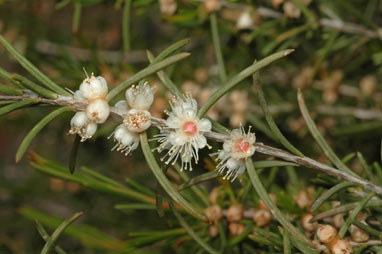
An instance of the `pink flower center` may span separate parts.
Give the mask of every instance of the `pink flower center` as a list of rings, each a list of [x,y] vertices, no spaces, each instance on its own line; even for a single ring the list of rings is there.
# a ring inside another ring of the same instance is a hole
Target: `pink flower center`
[[[185,134],[189,136],[194,136],[197,132],[197,126],[194,122],[188,121],[190,122],[185,122],[182,128]]]
[[[248,152],[248,151],[250,147],[250,146],[249,142],[246,141],[242,138],[240,138],[236,140],[235,145],[235,149],[239,152],[244,153]]]

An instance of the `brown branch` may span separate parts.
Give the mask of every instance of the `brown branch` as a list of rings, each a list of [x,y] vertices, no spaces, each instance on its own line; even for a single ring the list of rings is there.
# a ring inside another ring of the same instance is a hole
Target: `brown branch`
[[[357,176],[352,175],[307,157],[300,157],[287,152],[283,150],[265,145],[261,143],[255,143],[255,147],[257,152],[275,157],[298,164],[298,165],[314,169],[342,180],[354,182],[359,184],[369,191],[373,191],[382,196],[382,186],[379,186],[371,182]],[[13,101],[18,101],[26,99],[40,97],[40,103],[63,106],[74,106],[77,111],[83,111],[86,107],[88,101],[74,99],[73,97],[59,95],[58,99],[54,100],[42,98],[28,90],[24,90],[24,94],[20,96],[0,95],[0,100]],[[204,134],[207,138],[223,142],[230,137],[229,136],[215,132],[208,132]],[[111,106],[111,113],[120,117],[124,118],[127,112]],[[163,127],[165,124],[165,120],[163,119],[152,117],[152,121],[153,125],[159,128]]]

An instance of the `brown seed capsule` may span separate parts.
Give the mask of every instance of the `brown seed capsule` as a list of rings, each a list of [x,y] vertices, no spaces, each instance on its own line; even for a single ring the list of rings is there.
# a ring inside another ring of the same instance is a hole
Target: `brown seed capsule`
[[[237,223],[233,222],[229,224],[229,231],[232,236],[236,236],[239,235],[244,232],[245,228],[246,227],[242,224]]]
[[[253,220],[256,224],[257,226],[262,227],[263,227],[269,224],[272,220],[272,215],[268,209],[267,210],[263,209],[257,209],[256,211],[255,209],[253,216]]]
[[[294,198],[298,205],[301,209],[308,207],[310,207],[312,204],[312,199],[307,190],[305,189],[300,191],[297,197],[294,197]]]
[[[205,213],[207,217],[210,221],[212,221],[216,223],[223,217],[223,212],[220,206],[216,205],[214,205],[205,209]]]
[[[205,0],[204,3],[205,8],[207,11],[207,12],[211,13],[219,10],[221,6],[221,5],[219,0]]]
[[[354,225],[351,225],[350,227],[350,231],[351,237],[354,242],[356,242],[360,243],[368,241],[370,238],[370,237],[369,233],[366,232],[358,227]]]
[[[330,248],[329,248],[332,253],[333,254],[349,254],[353,253],[353,249],[349,242],[347,240],[343,239],[339,238],[341,239],[336,239],[334,243],[330,245]]]
[[[317,231],[317,236],[320,241],[325,244],[327,244],[334,240],[334,239],[337,235],[337,229],[330,225],[319,225]]]
[[[337,228],[341,228],[344,223],[344,218],[342,214],[337,214],[333,216],[333,225]]]
[[[318,226],[318,223],[316,222],[312,222],[311,224],[310,220],[314,217],[313,216],[311,213],[307,213],[303,215],[301,219],[301,223],[303,227],[305,230],[310,232],[316,230]]]
[[[212,238],[216,237],[217,236],[219,232],[218,226],[217,224],[213,224],[209,226],[208,229],[208,235]]]
[[[259,203],[259,208],[266,210],[269,210],[267,206],[265,204],[263,200],[260,200]],[[277,198],[275,195],[276,194],[270,193],[268,194],[270,195],[268,195],[274,204],[276,204]]]
[[[228,221],[231,222],[236,222],[242,219],[243,217],[243,206],[239,204],[237,205],[233,205],[227,210],[227,214],[226,216]]]
[[[374,76],[368,75],[361,79],[359,85],[361,90],[364,95],[369,96],[373,95],[376,92],[377,88],[377,81],[375,77]]]

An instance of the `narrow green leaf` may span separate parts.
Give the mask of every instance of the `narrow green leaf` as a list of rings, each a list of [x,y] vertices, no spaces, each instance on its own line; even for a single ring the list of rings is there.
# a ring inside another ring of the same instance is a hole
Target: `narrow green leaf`
[[[352,223],[353,224],[358,227],[364,231],[369,233],[371,235],[376,237],[381,240],[382,240],[382,232],[379,231],[355,219],[354,219]]]
[[[246,114],[246,118],[251,125],[253,126],[256,131],[259,131],[266,135],[269,138],[276,142],[280,142],[279,141],[272,131],[269,128],[269,127],[263,120],[251,113]]]
[[[168,47],[160,53],[158,55],[154,60],[153,63],[157,63],[161,61],[171,54],[175,52],[177,50],[183,47],[190,42],[190,39],[184,39],[177,42],[176,42]]]
[[[44,127],[52,120],[59,115],[67,111],[72,110],[73,110],[73,106],[65,106],[67,107],[62,107],[53,111],[46,116],[32,128],[32,129],[23,140],[16,153],[16,162],[20,161],[29,146],[31,142],[34,138],[42,129]]]
[[[143,133],[140,137],[141,145],[144,155],[148,164],[154,175],[162,187],[171,198],[181,206],[189,213],[193,216],[204,221],[208,221],[206,217],[199,212],[195,210],[193,206],[180,195],[174,188],[170,182],[163,173],[156,160],[152,152],[147,139],[147,134]]]
[[[73,33],[77,33],[78,32],[81,20],[82,9],[82,5],[81,1],[75,0],[74,5],[74,9],[72,25],[72,31]]]
[[[377,179],[379,183],[379,185],[382,185],[382,168],[378,162],[374,162],[373,165],[374,168],[377,174]]]
[[[122,22],[122,31],[123,43],[123,47],[124,53],[126,53],[130,51],[130,22],[131,4],[132,0],[125,0],[123,11]]]
[[[303,117],[307,125],[309,130],[316,141],[325,154],[330,160],[339,170],[347,172],[353,175],[355,175],[355,173],[348,168],[337,156],[330,147],[322,136],[314,122],[310,116],[303,97],[301,90],[298,90],[298,103]]]
[[[347,204],[335,207],[335,208],[329,210],[318,214],[313,217],[310,221],[313,222],[321,220],[325,218],[333,216],[337,214],[349,211],[355,209],[359,203],[358,202],[354,202],[354,203]],[[371,200],[365,204],[364,208],[378,207],[382,207],[382,200]]]
[[[140,71],[116,87],[111,90],[107,96],[107,100],[109,101],[111,100],[121,92],[128,88],[130,86],[144,78],[163,69],[168,66],[184,59],[191,55],[189,54],[191,53],[180,53],[173,56],[167,58],[162,61],[153,64]]]
[[[130,204],[118,204],[114,206],[115,209],[122,210],[154,210],[156,209],[155,205],[149,204],[134,204],[128,203]]]
[[[210,16],[210,21],[212,36],[213,43],[214,45],[215,53],[217,60],[219,68],[219,73],[220,79],[223,83],[227,81],[227,76],[225,68],[224,60],[220,43],[220,40],[218,28],[216,15],[217,14],[213,13]]]
[[[103,182],[119,188],[127,188],[124,185],[114,180],[99,173],[98,172],[87,167],[84,166],[80,168],[81,171],[87,174],[95,179],[99,180]]]
[[[78,153],[80,144],[81,143],[80,141],[81,139],[79,135],[75,135],[75,136],[72,147],[70,153],[69,157],[68,166],[70,173],[73,174],[75,170],[77,158]]]
[[[289,233],[286,231],[284,231],[283,236],[283,248],[284,254],[291,254],[291,250],[290,237]]]
[[[21,95],[23,94],[23,90],[9,86],[5,85],[0,83],[0,94],[14,95],[18,96],[16,95]]]
[[[162,70],[160,71],[158,71],[157,74],[158,77],[166,88],[174,95],[178,97],[183,98],[183,95],[177,87],[171,80],[166,73]],[[147,56],[149,60],[149,61],[152,65],[155,59],[153,54],[148,50],[147,51]]]
[[[336,185],[331,188],[317,199],[314,203],[311,208],[314,213],[326,200],[327,200],[333,195],[338,192],[342,190],[351,187],[356,186],[359,184],[352,182],[343,182]]]
[[[219,177],[221,175],[216,171],[210,171],[212,172],[205,173],[203,174],[192,178],[188,181],[182,184],[178,187],[178,191],[181,191],[195,185],[214,179]]]
[[[42,87],[26,78],[18,74],[13,74],[12,77],[16,80],[21,82],[23,86],[24,86],[30,89],[39,95],[49,99],[57,99],[58,95],[55,93],[49,90]]]
[[[251,180],[253,186],[260,197],[262,199],[273,215],[277,220],[293,237],[307,245],[312,246],[311,241],[294,226],[290,222],[280,210],[276,206],[271,200],[262,183],[256,172],[252,159],[248,158],[246,161],[246,166],[248,174]]]
[[[159,217],[162,218],[165,216],[165,212],[163,206],[164,197],[163,195],[164,191],[159,182],[157,182],[156,191],[155,200],[156,198],[156,209]]]
[[[10,74],[6,71],[0,67],[0,78],[2,78],[12,84],[20,88],[23,88],[23,86],[17,81],[11,78],[11,74]]]
[[[64,95],[71,96],[71,94],[67,91],[55,83],[44,74],[28,60],[17,51],[1,34],[0,37],[0,42],[5,48],[23,67],[38,80],[48,88],[52,89],[56,93]]]
[[[170,207],[172,211],[178,220],[180,224],[186,231],[202,248],[208,252],[208,253],[215,254],[219,253],[219,252],[215,250],[209,245],[200,238],[195,232],[187,223],[176,209],[173,204],[174,203],[170,202]]]
[[[21,101],[15,102],[11,104],[0,108],[0,116],[1,116],[8,113],[12,111],[28,105],[35,104],[39,102],[41,100],[38,98],[32,98],[30,99],[26,99]]]
[[[229,135],[231,132],[230,130],[216,121],[207,116],[206,117],[209,121],[210,119],[210,121],[212,125],[212,130],[218,132],[218,133],[227,134]]]
[[[125,178],[126,183],[134,188],[139,191],[149,196],[155,196],[155,193],[148,188],[140,184],[132,179],[128,178]]]
[[[44,240],[46,242],[48,241],[50,237],[46,231],[41,223],[37,220],[36,221],[36,226],[38,231],[40,235]],[[56,245],[55,247],[55,251],[59,254],[68,254],[62,248]]]
[[[366,160],[363,155],[362,153],[358,152],[357,151],[357,156],[360,163],[363,168],[365,173],[366,173],[367,178],[373,182],[375,182],[374,175],[371,168],[366,161]]]
[[[248,67],[235,76],[229,80],[219,89],[214,93],[200,109],[198,113],[198,118],[203,118],[204,116],[213,104],[232,89],[238,84],[245,79],[266,66],[279,59],[288,55],[294,51],[294,49],[289,49],[287,50],[281,51],[271,55],[259,61]]]
[[[256,91],[258,95],[259,102],[264,113],[265,117],[266,120],[269,126],[273,133],[282,145],[292,153],[302,157],[304,156],[302,152],[301,152],[290,143],[281,132],[277,126],[269,110],[266,102],[265,97],[260,84],[260,75],[258,70],[253,76],[253,83]]]
[[[339,234],[340,237],[344,237],[348,228],[356,218],[356,217],[359,213],[365,206],[368,202],[375,194],[374,192],[371,192],[359,202],[352,212],[348,217],[345,222],[341,227],[338,234]]]
[[[58,238],[66,228],[83,214],[82,212],[74,214],[71,218],[70,218],[64,221],[53,233],[49,239],[46,243],[42,251],[41,250],[41,254],[49,254],[51,249]]]

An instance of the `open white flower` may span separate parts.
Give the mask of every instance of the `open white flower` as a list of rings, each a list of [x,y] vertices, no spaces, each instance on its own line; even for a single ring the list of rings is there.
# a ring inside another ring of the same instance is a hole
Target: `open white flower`
[[[69,130],[69,134],[78,134],[81,138],[81,142],[83,142],[87,139],[91,138],[95,133],[97,129],[97,124],[89,120],[85,112],[77,112],[73,117],[71,120],[71,129]]]
[[[153,140],[157,140],[162,144],[156,149],[160,152],[165,149],[168,150],[167,154],[162,158],[168,165],[171,161],[174,165],[179,156],[182,162],[180,170],[187,169],[192,170],[191,161],[193,157],[196,164],[199,159],[198,151],[208,145],[204,133],[211,130],[211,124],[209,120],[205,119],[199,119],[196,114],[197,112],[197,102],[192,98],[190,94],[187,94],[184,99],[180,98],[174,98],[170,104],[172,112],[166,112],[169,116],[166,122],[166,126],[161,129],[161,133],[156,136]]]
[[[129,131],[124,124],[120,124],[111,135],[117,143],[112,149],[112,150],[117,149],[115,150],[119,151],[127,156],[129,153],[137,148],[139,144],[139,134],[132,132]]]
[[[238,129],[234,129],[231,133],[230,138],[225,141],[223,145],[223,150],[213,155],[218,155],[216,159],[220,161],[217,167],[218,173],[223,173],[227,168],[227,171],[223,179],[230,180],[232,176],[232,182],[240,175],[244,173],[246,168],[245,165],[245,159],[253,155],[255,151],[254,142],[255,144],[256,138],[255,133],[250,133],[250,127],[247,133],[244,130],[242,126]]]

